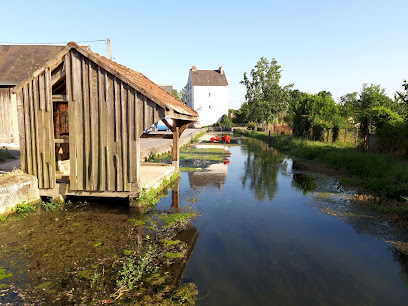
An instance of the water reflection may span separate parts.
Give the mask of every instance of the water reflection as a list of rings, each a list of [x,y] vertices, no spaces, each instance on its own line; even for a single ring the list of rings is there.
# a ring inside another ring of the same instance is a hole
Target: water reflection
[[[197,172],[190,172],[188,175],[191,189],[195,189],[205,186],[210,186],[218,188],[220,190],[222,190],[228,173],[228,163],[222,163],[218,164],[213,164],[209,166],[205,171]]]
[[[198,199],[195,205],[202,215],[194,221],[201,233],[194,252],[183,278],[194,280],[200,291],[199,305],[268,305],[272,304],[281,305],[385,305],[405,305],[408,294],[406,286],[401,280],[407,275],[406,258],[400,254],[394,256],[387,244],[369,235],[357,226],[353,228],[334,217],[322,213],[312,204],[314,195],[323,191],[327,195],[338,194],[337,183],[320,175],[307,173],[301,169],[291,169],[291,162],[272,148],[256,140],[244,140],[245,146],[231,148],[231,165],[221,191],[210,188],[199,188]],[[260,201],[274,205],[256,205]],[[331,204],[325,196],[323,205]],[[185,187],[185,193],[191,192]],[[242,184],[244,188],[236,188]]]
[[[244,187],[248,184],[249,188],[253,191],[257,200],[262,201],[266,199],[267,196],[270,201],[274,196],[278,188],[277,176],[279,169],[278,164],[282,163],[284,159],[284,156],[274,148],[256,139],[248,139],[245,141],[246,147],[242,147],[246,150],[246,157],[244,163],[244,173],[242,179],[242,186]]]
[[[293,186],[297,189],[303,192],[304,195],[309,194],[307,193],[312,192],[317,189],[317,185],[315,182],[315,178],[309,175],[307,175],[303,173],[294,173],[293,176],[292,186]]]

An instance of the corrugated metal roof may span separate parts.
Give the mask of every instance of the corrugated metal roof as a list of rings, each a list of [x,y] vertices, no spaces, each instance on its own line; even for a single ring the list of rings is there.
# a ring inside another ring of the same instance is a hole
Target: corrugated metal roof
[[[228,84],[225,73],[221,73],[220,70],[190,70],[192,81],[193,86],[227,86]]]
[[[31,76],[31,74],[41,67],[49,60],[67,46],[43,45],[0,45],[0,83],[6,85],[17,84]]]

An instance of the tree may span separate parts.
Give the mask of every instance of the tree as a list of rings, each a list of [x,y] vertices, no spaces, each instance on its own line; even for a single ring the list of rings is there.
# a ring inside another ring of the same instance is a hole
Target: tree
[[[267,58],[262,57],[251,71],[250,76],[249,77],[245,71],[244,78],[240,83],[246,86],[247,91],[245,96],[247,103],[247,107],[248,121],[263,122],[276,120],[278,116],[287,111],[289,94],[289,89],[294,85],[289,85],[281,88],[279,84],[282,68],[274,58],[269,62]]]
[[[342,117],[350,123],[354,123],[356,119],[355,108],[356,103],[358,98],[357,99],[358,93],[356,92],[352,92],[354,93],[348,93],[340,97],[340,103],[339,112]]]
[[[180,98],[177,90],[175,89],[172,90],[172,94],[176,99],[180,100]]]
[[[357,122],[360,124],[360,136],[363,142],[363,148],[368,150],[368,138],[369,130],[373,116],[374,109],[378,107],[388,107],[392,106],[393,102],[390,98],[386,96],[385,91],[380,85],[376,85],[372,84],[368,86],[367,84],[363,84],[363,87],[360,93],[359,97],[355,102],[354,108],[356,115]]]
[[[309,138],[311,130],[313,130],[313,139],[317,140],[321,140],[325,129],[329,128],[340,127],[342,119],[339,114],[339,108],[334,101],[330,92],[322,91],[314,95],[296,90],[292,90],[290,94],[288,117],[293,127],[293,134],[298,137]]]
[[[187,104],[187,85],[185,86],[180,90],[178,94],[180,98],[178,99],[181,101],[185,104]]]

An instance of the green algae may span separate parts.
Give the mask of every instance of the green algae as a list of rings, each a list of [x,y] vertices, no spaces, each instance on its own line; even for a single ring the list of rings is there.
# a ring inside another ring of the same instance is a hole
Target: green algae
[[[191,213],[177,213],[175,214],[164,214],[159,216],[159,219],[163,220],[168,226],[171,226],[175,224],[176,223],[181,223],[186,221],[191,218],[195,217],[195,214]]]
[[[7,287],[7,284],[1,283],[0,284],[0,290],[5,289],[3,288]]]
[[[48,281],[46,282],[44,282],[37,286],[38,289],[43,289],[41,290],[46,289],[47,289],[51,286],[52,282]]]
[[[183,253],[181,252],[166,252],[165,255],[166,258],[170,258],[171,259],[175,258],[179,258],[183,257]]]
[[[164,240],[164,245],[166,246],[170,246],[178,244],[182,241],[179,240]]]
[[[9,272],[11,273],[6,273],[6,269],[1,269],[0,267],[0,280],[2,280],[6,278],[12,277],[13,275],[13,273]]]
[[[126,255],[127,256],[132,254],[132,251],[130,250],[125,250],[123,251],[124,255]]]
[[[126,221],[132,222],[135,224],[133,225],[140,226],[145,224],[145,221],[141,220],[134,219],[130,219]]]
[[[92,270],[85,270],[78,272],[78,277],[81,279],[90,280],[92,276],[93,272]]]
[[[100,242],[98,242],[94,244],[93,247],[98,247],[102,245],[104,243]]]

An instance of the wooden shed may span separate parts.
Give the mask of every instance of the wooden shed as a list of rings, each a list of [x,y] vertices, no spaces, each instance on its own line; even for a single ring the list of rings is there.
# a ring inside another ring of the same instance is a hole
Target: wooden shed
[[[26,79],[35,71],[44,65],[50,59],[63,49],[66,46],[58,45],[38,45],[0,44],[0,143],[5,143],[18,145],[19,139],[17,108],[15,96],[12,92],[13,88],[25,79]]]
[[[41,196],[52,196],[56,194],[68,195],[133,197],[139,192],[140,174],[140,139],[143,133],[149,126],[162,119],[173,133],[169,135],[173,140],[172,159],[177,168],[179,155],[178,139],[187,126],[196,121],[198,114],[151,81],[142,74],[110,60],[72,42],[28,79],[20,83],[14,90],[17,96],[20,135],[21,163],[23,171],[37,177]],[[57,180],[56,171],[65,173],[61,180]],[[165,118],[173,118],[173,125],[168,124]]]

